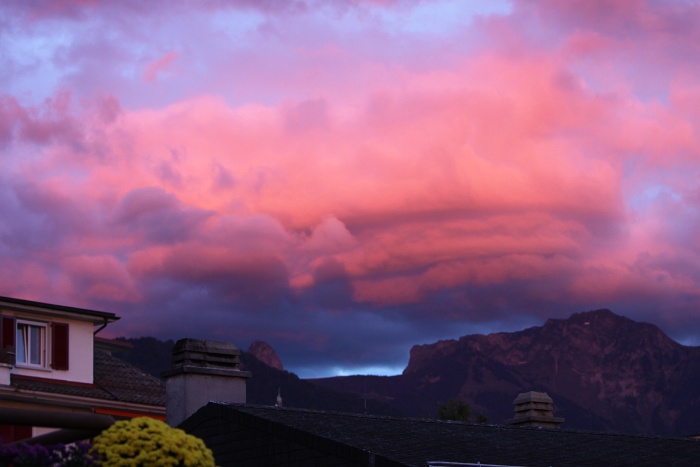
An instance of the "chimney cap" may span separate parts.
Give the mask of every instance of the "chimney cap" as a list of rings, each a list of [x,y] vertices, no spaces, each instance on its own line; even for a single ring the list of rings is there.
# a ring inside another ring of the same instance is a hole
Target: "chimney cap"
[[[513,402],[515,415],[513,419],[506,420],[506,423],[510,425],[553,428],[559,428],[564,421],[563,418],[553,416],[553,400],[548,394],[543,392],[529,391],[530,392],[520,393]]]
[[[172,364],[171,369],[162,372],[161,376],[167,379],[172,376],[188,373],[193,373],[226,376],[250,377],[250,373],[240,370],[240,359],[241,351],[231,342],[187,338],[178,340],[172,349]]]
[[[195,351],[211,353],[220,353],[236,355],[240,355],[240,351],[232,342],[210,340],[206,339],[185,338],[177,341],[173,347],[172,353],[188,351]]]
[[[552,398],[545,392],[528,391],[530,392],[521,393],[517,396],[513,403],[515,405],[532,402],[544,403],[549,404],[553,404]]]

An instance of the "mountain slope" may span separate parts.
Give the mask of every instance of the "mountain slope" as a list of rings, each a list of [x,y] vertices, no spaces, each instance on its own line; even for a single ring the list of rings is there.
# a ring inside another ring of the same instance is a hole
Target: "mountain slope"
[[[281,368],[281,361],[268,358],[267,364],[260,360],[250,350],[241,352],[241,369],[252,372],[252,377],[246,382],[247,403],[262,405],[274,405],[280,392],[285,406],[300,408],[359,413],[365,412],[383,415],[399,415],[400,411],[388,405],[373,399],[365,400],[361,395],[336,391],[301,379],[293,373],[273,367],[270,363]],[[130,343],[134,348],[114,353],[116,357],[160,378],[161,372],[171,367],[171,351],[174,344],[173,340],[161,341],[153,337],[123,338],[117,339]],[[251,349],[259,353],[263,348],[265,356],[276,355],[274,349],[264,342],[256,341]]]
[[[518,393],[533,390],[547,392],[555,401],[555,416],[566,418],[564,428],[663,435],[700,434],[700,347],[688,347],[676,343],[655,326],[630,320],[605,309],[574,314],[567,319],[547,320],[544,325],[516,332],[465,336],[459,339],[414,346],[411,350],[409,363],[401,375],[388,377],[356,376],[302,380],[292,373],[265,364],[248,351],[241,354],[242,366],[254,374],[248,383],[248,401],[257,404],[274,405],[279,387],[286,406],[329,410],[429,417],[435,416],[439,403],[458,397],[470,402],[474,413],[484,412],[492,423],[500,423],[513,416],[512,403]],[[135,349],[119,357],[157,376],[170,366],[170,351],[173,341],[162,342],[152,338],[124,339],[133,344]],[[273,351],[262,345],[267,350],[261,354],[271,356]],[[282,364],[270,359],[269,363]]]
[[[512,416],[512,402],[519,392],[535,390],[548,392],[555,402],[555,415],[566,418],[565,427],[572,428],[653,434],[687,434],[700,432],[700,422],[696,417],[700,396],[700,348],[683,346],[673,341],[654,325],[639,323],[605,310],[577,313],[565,320],[548,320],[544,325],[517,332],[467,336],[412,348],[408,367],[389,385],[370,386],[372,393],[410,415],[429,416],[434,414],[438,402],[460,397],[471,403],[476,411],[484,411],[497,424]],[[345,378],[314,381],[329,388],[352,387]]]

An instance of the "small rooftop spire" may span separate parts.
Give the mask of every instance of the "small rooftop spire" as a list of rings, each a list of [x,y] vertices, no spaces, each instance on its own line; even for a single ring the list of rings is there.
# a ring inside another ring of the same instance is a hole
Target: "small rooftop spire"
[[[283,401],[281,395],[280,389],[278,386],[278,394],[276,398],[276,402],[275,406],[278,407],[282,407],[283,405]]]

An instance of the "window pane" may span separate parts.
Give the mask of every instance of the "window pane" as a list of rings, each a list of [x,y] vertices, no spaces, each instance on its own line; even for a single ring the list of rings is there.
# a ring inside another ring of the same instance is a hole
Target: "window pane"
[[[41,358],[41,347],[42,341],[41,334],[42,328],[35,326],[29,326],[30,332],[30,354],[29,363],[38,365],[42,363]]]
[[[27,364],[31,365],[44,366],[45,362],[46,334],[46,327],[43,325],[36,325],[25,323],[18,323],[16,335],[16,362],[20,364]]]
[[[24,330],[25,330],[26,326],[22,324],[17,324],[16,341],[16,363],[26,363],[26,342]]]

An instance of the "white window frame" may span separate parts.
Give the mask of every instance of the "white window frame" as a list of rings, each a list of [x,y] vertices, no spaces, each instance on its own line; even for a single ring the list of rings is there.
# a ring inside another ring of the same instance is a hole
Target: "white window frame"
[[[16,366],[20,367],[38,369],[47,369],[49,365],[49,357],[48,353],[49,345],[49,331],[47,323],[20,319],[16,319],[16,326],[15,351]],[[32,346],[38,338],[38,363],[31,362]],[[38,337],[29,331],[32,328],[38,328],[39,332]],[[24,355],[24,361],[19,360]]]

